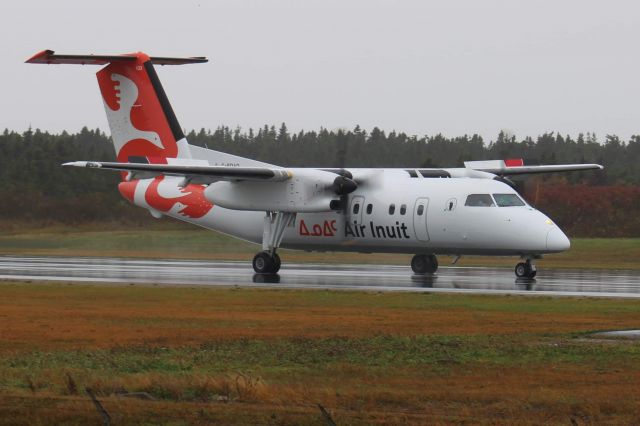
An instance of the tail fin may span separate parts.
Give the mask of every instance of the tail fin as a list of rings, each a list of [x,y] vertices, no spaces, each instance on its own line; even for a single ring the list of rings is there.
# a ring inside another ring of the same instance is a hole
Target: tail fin
[[[189,146],[153,66],[154,63],[164,65],[175,65],[206,62],[206,58],[169,58],[151,57],[141,52],[122,55],[58,55],[47,49],[26,61],[30,63],[59,64],[81,64],[108,65],[96,73],[117,155],[118,162],[130,162],[167,163],[170,158],[191,159]]]

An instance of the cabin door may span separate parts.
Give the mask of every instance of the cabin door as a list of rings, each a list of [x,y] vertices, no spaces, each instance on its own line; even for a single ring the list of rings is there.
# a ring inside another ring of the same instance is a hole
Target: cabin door
[[[418,198],[415,203],[413,215],[414,233],[415,231],[416,238],[420,241],[426,242],[430,240],[430,239],[427,227],[427,215],[429,200],[428,198]]]
[[[362,215],[364,207],[364,196],[352,196],[351,203],[349,207],[348,216],[352,225],[355,221],[358,224],[362,224]]]

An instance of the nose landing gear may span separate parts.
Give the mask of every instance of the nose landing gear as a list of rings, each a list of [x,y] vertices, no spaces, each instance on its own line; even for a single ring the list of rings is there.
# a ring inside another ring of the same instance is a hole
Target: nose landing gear
[[[536,265],[532,263],[530,259],[527,259],[526,262],[521,262],[516,265],[515,270],[515,275],[519,278],[527,278],[531,279],[535,277],[537,273]]]
[[[412,258],[411,265],[413,272],[417,274],[432,274],[436,272],[438,268],[438,264],[437,257],[434,255],[417,254]]]

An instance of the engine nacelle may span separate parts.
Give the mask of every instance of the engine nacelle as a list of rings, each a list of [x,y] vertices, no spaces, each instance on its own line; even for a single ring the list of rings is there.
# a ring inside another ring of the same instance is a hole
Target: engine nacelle
[[[338,198],[333,189],[336,174],[320,170],[308,169],[288,169],[292,174],[291,178],[285,181],[242,181],[232,182],[224,181],[212,183],[205,189],[204,194],[207,199],[220,207],[237,210],[297,212],[325,212],[332,211],[330,203]]]

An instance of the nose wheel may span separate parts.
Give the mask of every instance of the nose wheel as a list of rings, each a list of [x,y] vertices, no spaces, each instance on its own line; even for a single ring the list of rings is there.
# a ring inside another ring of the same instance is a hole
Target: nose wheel
[[[535,265],[531,263],[528,259],[526,262],[522,262],[517,264],[515,268],[515,275],[519,278],[527,278],[531,279],[536,276],[537,272]]]
[[[438,268],[438,264],[437,257],[433,255],[418,254],[413,257],[411,262],[411,266],[414,273],[419,274],[432,274],[436,272]]]

